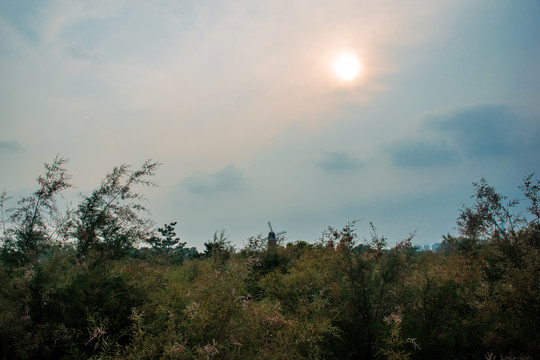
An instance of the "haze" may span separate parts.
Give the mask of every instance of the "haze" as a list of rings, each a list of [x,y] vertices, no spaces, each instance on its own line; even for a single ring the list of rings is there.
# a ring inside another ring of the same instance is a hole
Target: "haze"
[[[216,230],[224,229],[238,247],[250,236],[267,232],[266,221],[271,221],[276,231],[287,230],[288,240],[315,241],[328,224],[337,227],[359,218],[359,234],[366,234],[370,220],[393,244],[416,230],[415,244],[439,242],[442,234],[453,233],[459,209],[473,193],[471,183],[484,177],[501,192],[512,195],[525,175],[539,170],[540,148],[540,2],[532,0],[421,1],[220,1],[50,1],[0,1],[0,186],[16,196],[33,187],[44,162],[51,161],[57,153],[68,158],[76,189],[67,198],[95,188],[103,176],[116,165],[128,163],[136,167],[149,157],[163,164],[154,180],[161,186],[146,192],[156,225],[178,220],[177,231],[182,240],[200,249]],[[362,75],[350,82],[341,81],[332,70],[332,61],[343,52],[354,52],[362,62]]]

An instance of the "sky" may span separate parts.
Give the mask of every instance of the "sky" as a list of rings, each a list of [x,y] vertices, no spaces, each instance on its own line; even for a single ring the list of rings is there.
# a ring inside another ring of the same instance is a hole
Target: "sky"
[[[51,162],[57,154],[67,158],[74,188],[64,196],[69,200],[91,191],[112,168],[125,163],[137,168],[148,158],[162,163],[154,179],[160,187],[143,190],[156,225],[177,221],[176,231],[183,241],[202,250],[215,231],[225,230],[234,246],[242,247],[248,237],[267,233],[269,220],[276,231],[287,230],[286,240],[316,242],[328,225],[339,228],[356,219],[358,236],[368,238],[370,221],[391,245],[415,233],[414,244],[440,243],[442,234],[455,234],[460,207],[471,203],[472,185],[483,177],[502,193],[515,197],[524,175],[540,171],[540,1],[536,0],[334,0],[213,1],[209,0],[0,0],[0,187],[17,196],[34,188],[44,162]],[[349,82],[337,77],[331,64],[342,53],[354,54],[362,65],[359,75]]]

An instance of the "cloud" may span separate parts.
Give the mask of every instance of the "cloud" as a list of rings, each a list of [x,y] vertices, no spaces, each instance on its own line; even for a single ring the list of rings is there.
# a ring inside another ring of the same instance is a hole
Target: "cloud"
[[[320,168],[328,172],[347,171],[356,171],[360,169],[363,165],[361,161],[354,156],[342,151],[326,151],[321,154],[319,158],[315,160],[315,164]]]
[[[396,70],[392,57],[385,53],[389,44],[410,42],[426,33],[415,19],[432,19],[424,13],[440,13],[439,5],[426,5],[420,10],[403,0],[391,5],[392,11],[388,11],[389,4],[378,5],[368,1],[343,0],[339,4],[313,4],[307,0],[262,2],[255,4],[241,0],[222,3],[208,2],[157,2],[150,5],[145,2],[41,2],[33,0],[32,5],[2,5],[20,15],[17,29],[34,29],[41,39],[25,68],[42,69],[32,62],[59,64],[40,75],[44,84],[54,81],[54,87],[46,86],[31,89],[33,94],[38,92],[64,99],[77,97],[87,86],[97,100],[87,96],[72,99],[79,103],[116,99],[109,107],[121,114],[134,109],[160,113],[159,122],[170,124],[172,118],[184,120],[174,123],[175,130],[197,132],[188,140],[210,135],[213,141],[222,141],[224,133],[231,140],[249,142],[247,148],[261,147],[268,144],[253,140],[261,132],[269,139],[285,131],[294,123],[313,128],[327,121],[325,115],[334,111],[335,106],[347,102],[364,101],[380,91],[380,75]],[[343,87],[329,67],[333,58],[344,49],[357,52],[365,64],[362,80],[354,86]],[[101,60],[101,66],[80,71],[81,64],[58,62],[57,55],[58,49],[77,59]],[[213,107],[198,106],[211,100]],[[116,122],[129,121],[115,115]],[[200,117],[207,119],[228,119],[201,121]],[[78,91],[70,90],[77,83]]]
[[[455,162],[459,160],[459,155],[457,151],[448,144],[444,142],[434,142],[421,139],[404,139],[390,143],[384,147],[384,151],[389,154],[393,163],[398,166],[413,167],[417,168],[422,167],[447,165]]]
[[[42,6],[41,6],[43,2],[34,0],[28,0],[30,1],[2,2],[0,4],[0,18],[6,21],[15,28],[22,38],[31,43],[36,43],[39,39],[38,31],[35,27],[35,20]]]
[[[98,58],[95,53],[89,51],[83,48],[71,45],[67,47],[66,46],[65,52],[72,57],[76,59],[82,59],[86,60],[93,61],[97,60]]]
[[[523,144],[523,140],[518,131],[521,124],[521,119],[513,113],[505,105],[480,105],[456,110],[449,113],[431,117],[428,121],[427,128],[432,129],[442,137],[446,137],[455,143],[467,156],[482,157],[486,157],[514,155],[519,151]]]
[[[214,173],[209,174],[202,172],[198,172],[184,179],[181,183],[191,194],[214,194],[224,192],[245,190],[247,187],[247,183],[242,173],[231,164],[220,170]]]
[[[446,165],[458,162],[464,159],[487,159],[510,158],[514,157],[526,163],[534,164],[535,159],[540,153],[540,146],[537,140],[540,135],[540,122],[536,119],[529,120],[513,112],[508,106],[487,104],[456,109],[445,113],[431,115],[426,118],[420,128],[414,135],[396,140],[383,146],[383,152],[389,155],[395,165],[415,168],[433,166]]]
[[[0,153],[16,153],[24,151],[24,149],[17,140],[0,140]]]

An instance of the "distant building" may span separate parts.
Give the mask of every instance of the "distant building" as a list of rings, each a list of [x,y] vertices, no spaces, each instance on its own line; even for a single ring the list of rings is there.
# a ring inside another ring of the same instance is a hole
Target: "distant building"
[[[423,251],[427,251],[431,250],[431,248],[429,244],[425,244],[427,245],[424,245],[423,249],[425,250]]]
[[[434,243],[432,246],[432,250],[434,251],[438,249],[440,247],[440,243]]]
[[[268,235],[268,249],[272,249],[276,247],[277,243],[276,236],[276,234],[271,230]]]

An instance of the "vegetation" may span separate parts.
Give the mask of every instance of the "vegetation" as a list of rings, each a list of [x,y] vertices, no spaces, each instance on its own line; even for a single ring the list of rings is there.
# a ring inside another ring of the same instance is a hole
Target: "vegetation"
[[[124,165],[114,169],[90,195],[82,197],[78,206],[61,214],[56,205],[57,197],[70,186],[64,158],[56,158],[38,179],[38,190],[6,210],[8,195],[4,192],[0,197],[2,228],[0,268],[0,359],[403,359],[540,359],[540,313],[540,182],[531,175],[524,179],[521,202],[504,198],[483,179],[475,185],[474,205],[460,209],[458,221],[460,236],[446,235],[438,252],[418,251],[407,238],[389,249],[387,238],[378,235],[374,226],[368,240],[360,241],[352,222],[341,229],[328,228],[315,243],[297,242],[268,249],[260,238],[251,238],[243,249],[234,249],[224,231],[214,233],[202,254],[187,248],[175,232],[176,221],[154,230],[146,217],[137,186],[148,186],[158,164],[148,161],[136,172]],[[517,212],[520,204],[525,212]]]

